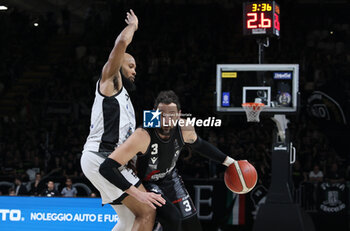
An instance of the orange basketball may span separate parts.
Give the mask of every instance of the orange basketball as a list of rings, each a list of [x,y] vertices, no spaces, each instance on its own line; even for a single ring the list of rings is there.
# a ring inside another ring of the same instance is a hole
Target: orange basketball
[[[251,165],[248,161],[244,160],[240,160],[235,163],[231,164],[226,170],[225,172],[224,179],[226,186],[233,192],[239,194],[243,194],[247,193],[253,189],[256,184],[257,180],[257,174],[256,170],[253,165]]]

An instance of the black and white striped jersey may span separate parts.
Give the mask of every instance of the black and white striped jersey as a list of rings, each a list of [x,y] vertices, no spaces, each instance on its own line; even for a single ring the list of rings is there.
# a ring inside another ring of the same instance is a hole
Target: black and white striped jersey
[[[127,91],[123,86],[120,91],[114,95],[109,97],[104,95],[100,92],[99,85],[100,81],[99,79],[96,85],[95,98],[91,113],[91,119],[90,132],[84,147],[84,151],[103,152],[112,152],[118,146],[124,142],[135,130],[135,114],[133,106]]]

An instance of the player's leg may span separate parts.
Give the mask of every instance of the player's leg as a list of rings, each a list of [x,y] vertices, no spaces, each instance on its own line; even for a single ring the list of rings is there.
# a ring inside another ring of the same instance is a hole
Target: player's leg
[[[173,205],[177,208],[181,216],[182,220],[182,224],[181,226],[183,231],[202,231],[201,225],[199,221],[197,216],[197,212],[193,202],[183,182],[181,176],[177,175],[177,170],[174,170],[171,176],[170,180],[171,184],[167,183],[162,187],[164,195],[168,197],[172,201]]]
[[[159,208],[157,208],[157,219],[161,223],[163,230],[168,231],[201,231],[202,229],[196,212],[191,215],[192,216],[187,216],[183,218],[184,213],[179,211],[182,209],[178,206],[177,206],[172,202],[164,195],[162,193],[162,197],[166,200],[166,204]]]
[[[111,205],[113,208],[117,213],[119,218],[118,222],[114,227],[112,230],[113,231],[131,231],[133,224],[134,224],[135,216],[129,208],[122,204],[118,205]]]
[[[164,231],[180,231],[181,227],[182,217],[178,209],[174,205],[166,196],[162,195],[162,197],[166,200],[166,204],[161,207],[157,207],[157,219],[160,223],[161,224]]]
[[[149,206],[140,202],[133,197],[129,196],[128,196],[123,199],[122,203],[130,209],[135,216],[135,220],[132,229],[134,231],[138,230],[147,231],[152,231],[154,225],[156,213],[156,211]],[[142,191],[146,191],[142,184],[137,188]]]
[[[166,203],[161,207],[157,207],[157,215],[156,217],[162,226],[163,231],[180,231],[181,229],[181,225],[182,217],[179,211],[175,205],[174,207],[174,205],[170,199],[165,196],[162,190],[157,184],[151,183],[145,183],[145,187],[150,191],[156,193],[161,194],[162,196],[166,201]]]
[[[90,181],[100,192],[103,204],[112,203],[110,202],[118,203],[122,200],[125,206],[131,206],[130,210],[133,212],[136,217],[135,220],[136,226],[131,230],[152,230],[152,228],[146,228],[149,227],[153,227],[155,214],[155,210],[131,197],[132,196],[123,197],[127,195],[121,190],[107,180],[99,173],[99,169],[100,165],[105,159],[93,153],[85,151],[81,159],[81,163],[82,169],[85,175]],[[124,169],[122,174],[137,188],[140,180],[132,174],[132,170]],[[148,222],[148,220],[150,224],[146,224],[143,228],[142,225]],[[129,222],[125,222],[124,225],[129,225]],[[134,200],[129,203],[130,198]],[[129,230],[134,225],[130,225]],[[118,228],[118,223],[115,227]],[[141,188],[145,191],[143,187]]]
[[[182,199],[183,200],[177,199],[181,201],[173,201],[174,206],[177,208],[181,216],[182,220],[181,225],[182,229],[180,230],[185,231],[201,231],[202,229],[201,225],[197,216],[197,212],[194,206],[194,204],[185,188],[183,188],[187,194],[187,195],[182,197]],[[178,192],[180,191],[182,190],[178,190]]]
[[[202,229],[201,225],[198,218],[197,213],[190,217],[188,217],[182,220],[182,231],[201,231]]]

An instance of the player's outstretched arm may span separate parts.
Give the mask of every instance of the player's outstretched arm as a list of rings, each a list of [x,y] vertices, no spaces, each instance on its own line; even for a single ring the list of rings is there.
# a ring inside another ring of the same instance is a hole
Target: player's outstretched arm
[[[116,40],[113,48],[109,56],[108,60],[105,64],[102,71],[102,76],[101,83],[102,83],[109,80],[110,82],[117,74],[119,78],[120,76],[119,71],[121,67],[123,60],[124,55],[127,47],[131,42],[134,35],[134,33],[138,28],[138,19],[137,17],[131,9],[130,12],[127,12],[127,16],[125,20],[128,25],[127,25],[124,29],[119,35]]]
[[[112,152],[109,157],[110,158],[116,161],[122,165],[126,165],[137,153],[142,152],[140,153],[145,153],[151,141],[151,139],[147,131],[142,128],[137,128],[133,134],[129,136],[127,140]]]
[[[165,204],[165,200],[158,194],[148,192],[144,192],[139,190],[130,183],[121,173],[119,169],[121,166],[126,165],[138,152],[145,153],[147,150],[148,146],[150,143],[150,137],[148,133],[142,128],[138,128],[126,141],[113,151],[109,157],[101,164],[99,170],[100,174],[113,184],[119,188],[135,198],[140,202],[148,205],[154,209],[157,208],[153,205],[161,206]]]
[[[228,167],[228,166],[232,164],[235,160],[230,157],[226,155],[213,145],[206,141],[202,139],[197,135],[193,126],[189,125],[189,126],[182,127],[182,135],[185,143],[193,150],[199,153],[205,157],[214,161],[218,163],[220,163]]]

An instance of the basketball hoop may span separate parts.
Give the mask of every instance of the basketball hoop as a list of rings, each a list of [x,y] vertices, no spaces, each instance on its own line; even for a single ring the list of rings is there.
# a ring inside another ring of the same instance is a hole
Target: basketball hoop
[[[246,113],[247,117],[247,122],[260,122],[259,116],[261,111],[264,109],[265,105],[266,104],[260,103],[243,103],[242,106],[244,109]]]

